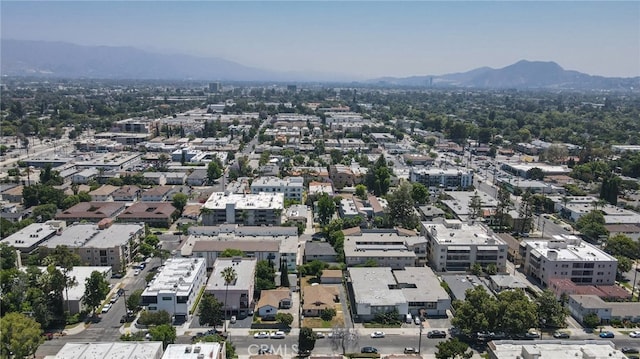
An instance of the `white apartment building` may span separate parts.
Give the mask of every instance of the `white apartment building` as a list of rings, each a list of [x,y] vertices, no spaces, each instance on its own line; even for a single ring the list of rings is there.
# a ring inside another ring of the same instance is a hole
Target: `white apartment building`
[[[344,244],[344,251],[346,264],[350,267],[361,265],[373,261],[380,267],[389,267],[395,269],[400,269],[422,265],[426,262],[427,239],[423,237],[402,235],[395,231],[381,231],[372,230],[370,231],[364,231],[356,235],[345,237]]]
[[[284,209],[284,193],[267,193],[263,192],[256,194],[233,194],[225,192],[214,192],[204,204],[201,211],[202,217],[202,224],[205,226],[210,226],[222,224],[239,224],[260,226],[261,225],[280,225],[281,221],[282,213]]]
[[[147,307],[148,310],[153,312],[164,310],[170,313],[175,320],[188,320],[190,311],[195,310],[194,305],[202,287],[206,285],[207,275],[205,261],[203,258],[169,258],[165,262],[163,267],[148,285],[142,294],[142,305]]]
[[[568,279],[577,284],[600,285],[611,285],[615,284],[617,268],[617,259],[573,235],[555,235],[552,240],[547,241],[539,240],[527,240],[520,243],[520,254],[524,260],[524,272],[529,275],[540,280],[543,285],[548,286],[550,279]]]
[[[420,168],[412,167],[410,171],[409,178],[410,181],[420,183],[424,185],[431,190],[443,189],[448,190],[454,190],[460,188],[467,188],[473,185],[474,176],[473,172],[464,172],[460,169],[450,168],[452,169],[430,168]]]
[[[283,179],[275,177],[261,177],[254,180],[251,185],[251,190],[252,194],[257,194],[262,192],[269,193],[283,193],[285,199],[292,199],[301,202],[304,189],[304,179],[301,177],[287,177]]]
[[[247,315],[249,310],[253,308],[253,302],[255,282],[255,273],[257,261],[255,258],[217,258],[214,263],[213,267],[213,271],[207,283],[205,292],[214,295],[219,302],[223,304],[223,309],[232,315]],[[236,274],[236,279],[227,286],[222,274],[224,268],[232,268]]]
[[[477,262],[485,269],[489,264],[495,264],[499,272],[506,272],[507,253],[508,245],[488,228],[478,223],[464,223],[458,220],[444,220],[439,222],[421,222],[421,234],[427,238],[428,242],[427,254],[430,266],[437,272],[450,271],[467,271]]]

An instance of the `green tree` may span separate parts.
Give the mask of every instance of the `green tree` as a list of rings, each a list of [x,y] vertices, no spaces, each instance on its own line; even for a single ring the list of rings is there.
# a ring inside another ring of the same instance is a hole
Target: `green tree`
[[[310,351],[314,349],[316,340],[317,339],[316,335],[311,328],[307,327],[301,327],[299,333],[298,344],[298,348],[299,352]]]
[[[467,290],[465,296],[465,300],[459,303],[456,309],[456,316],[452,319],[452,324],[460,329],[465,335],[470,336],[476,332],[492,330],[497,327],[495,324],[499,322],[498,313],[498,305],[497,300],[493,298],[490,294],[486,292],[482,286],[478,286]]]
[[[293,318],[292,314],[288,313],[278,312],[275,317],[277,322],[287,326],[290,326],[293,322]]]
[[[526,172],[526,176],[528,179],[535,180],[543,180],[544,178],[544,174],[543,170],[537,167],[533,167]]]
[[[483,270],[481,264],[479,263],[475,263],[471,266],[470,271],[473,275],[474,275],[478,276],[482,274]]]
[[[366,186],[362,184],[359,184],[355,186],[355,195],[359,198],[365,200],[367,197],[367,188]]]
[[[617,234],[606,240],[604,251],[614,256],[620,256],[620,255],[628,257],[632,259],[638,259],[640,256],[640,244],[629,237],[623,234]]]
[[[412,190],[411,195],[414,201],[419,204],[424,204],[429,202],[429,192],[427,188],[422,184],[417,182],[413,182],[415,183],[412,183]]]
[[[563,306],[561,302],[557,300],[555,294],[548,289],[543,291],[541,295],[536,298],[536,302],[538,310],[537,313],[539,321],[546,323],[546,325],[553,327],[560,327],[564,326],[565,321],[567,314],[567,309]]]
[[[244,257],[245,253],[241,250],[237,249],[227,248],[220,253],[219,257],[226,258],[240,257]]]
[[[68,196],[63,200],[62,205],[62,209],[67,209],[72,207],[80,203],[79,197],[76,195],[70,195],[72,196]]]
[[[477,191],[475,191],[473,196],[470,199],[469,205],[469,209],[470,217],[473,219],[478,218],[482,218],[482,204],[483,206],[482,200]]]
[[[286,261],[282,260],[284,261],[281,261],[280,270],[280,286],[283,287],[289,288],[290,284],[288,276],[288,267]]]
[[[499,319],[499,328],[508,333],[525,333],[532,325],[532,323],[537,323],[537,307],[535,303],[529,300],[524,291],[502,291],[497,295]]]
[[[227,267],[222,270],[221,275],[225,283],[225,299],[224,303],[225,313],[225,317],[224,330],[226,333],[226,320],[228,313],[229,307],[230,307],[227,300],[228,290],[230,284],[235,284],[237,277],[237,273],[233,267]]]
[[[142,289],[138,289],[131,293],[127,297],[126,301],[126,305],[127,309],[135,312],[139,309],[141,301],[141,299],[143,291]]]
[[[151,312],[146,310],[141,313],[138,322],[141,324],[149,326],[157,326],[166,324],[170,326],[171,320],[171,314],[165,310],[161,310],[156,312]]]
[[[596,313],[590,313],[584,316],[582,321],[584,326],[588,328],[594,328],[601,324],[601,320]]]
[[[178,210],[181,215],[188,201],[188,197],[186,194],[182,193],[177,193],[173,196],[172,201],[172,203],[174,207]]]
[[[93,271],[90,276],[85,281],[84,304],[92,311],[96,309],[101,303],[109,292],[109,284],[100,272],[96,271]]]
[[[337,314],[336,309],[334,308],[326,308],[322,310],[320,314],[320,318],[324,321],[331,321]]]
[[[620,188],[621,180],[618,176],[605,176],[602,181],[600,195],[600,199],[604,200],[610,204],[617,205]]]
[[[387,210],[387,215],[389,223],[393,226],[400,226],[409,229],[413,229],[417,227],[419,220],[415,212],[414,202],[411,196],[412,186],[409,182],[404,182],[394,191],[387,196],[388,205]]]
[[[322,193],[319,197],[317,201],[317,211],[320,223],[323,226],[327,225],[333,216],[335,212],[335,204],[333,200],[329,197],[327,193]]]
[[[61,267],[64,280],[64,285],[67,301],[66,300],[67,311],[69,311],[69,303],[68,288],[77,285],[76,277],[70,277],[69,274],[73,267],[82,264],[80,256],[71,249],[63,245],[59,245],[43,260],[44,264],[48,266],[51,265]]]
[[[588,238],[593,241],[597,241],[601,236],[608,236],[608,230],[604,227],[605,223],[604,217],[600,211],[594,210],[589,213],[579,218],[576,222],[576,227],[582,234]]]
[[[388,191],[391,184],[391,178],[392,172],[389,168],[385,159],[383,155],[380,156],[372,165],[368,170],[367,174],[365,178],[365,184],[369,190],[373,191],[374,195],[379,196],[387,194]]]
[[[176,332],[176,328],[169,324],[162,324],[149,329],[149,333],[151,336],[151,340],[156,341],[163,341],[163,347],[165,350],[167,346],[174,343],[177,337]]]
[[[5,314],[0,321],[0,331],[1,353],[3,358],[16,358],[21,359],[34,355],[38,347],[43,341],[42,332],[40,324],[33,319],[17,312]]]
[[[521,223],[520,230],[521,233],[528,233],[531,229],[533,221],[533,211],[534,207],[533,202],[533,197],[530,191],[526,190],[521,197],[521,201],[519,210],[520,222]]]
[[[320,278],[324,269],[325,269],[325,263],[321,261],[317,260],[314,260],[307,264],[308,271],[306,273],[317,278]]]
[[[473,352],[468,350],[469,347],[466,343],[462,342],[456,338],[452,338],[448,340],[441,342],[436,345],[437,351],[434,356],[438,359],[469,359],[473,357]]]
[[[216,179],[220,178],[222,176],[223,172],[223,167],[219,160],[216,158],[210,162],[207,167],[207,183],[210,185],[214,184]]]
[[[17,253],[15,248],[5,243],[0,243],[0,270],[4,270],[16,268]]]
[[[506,225],[506,219],[508,215],[508,212],[511,208],[512,203],[509,191],[505,185],[499,187],[497,195],[497,200],[498,202],[496,207],[495,218],[497,219],[498,223],[501,228]]]
[[[624,256],[619,255],[614,257],[618,260],[617,270],[620,275],[629,271],[630,271],[633,265],[631,259],[625,256]]]
[[[260,293],[260,291],[269,289],[273,289],[276,287],[275,282],[275,271],[272,265],[269,261],[265,260],[259,260],[256,265],[256,272],[255,276],[256,278],[256,282],[255,289],[256,293]]]
[[[54,218],[57,212],[57,208],[56,204],[43,204],[35,207],[32,212],[32,216],[36,221],[40,222],[44,222],[50,220]]]
[[[200,325],[204,325],[216,327],[218,325],[223,322],[224,318],[223,311],[223,307],[222,303],[217,300],[214,295],[208,293],[204,293],[202,297],[198,308],[199,322]]]
[[[498,273],[498,269],[496,265],[493,263],[491,263],[487,265],[485,270],[488,276],[489,275],[495,275]]]

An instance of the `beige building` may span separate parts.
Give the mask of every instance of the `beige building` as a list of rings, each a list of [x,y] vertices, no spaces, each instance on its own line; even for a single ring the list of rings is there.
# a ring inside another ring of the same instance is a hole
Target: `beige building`
[[[253,301],[255,281],[255,271],[257,262],[255,258],[217,258],[213,266],[213,271],[209,278],[204,292],[214,295],[219,302],[223,304],[223,309],[230,315],[247,315],[249,311],[253,308]],[[232,268],[236,274],[236,279],[227,286],[222,274],[224,268]]]

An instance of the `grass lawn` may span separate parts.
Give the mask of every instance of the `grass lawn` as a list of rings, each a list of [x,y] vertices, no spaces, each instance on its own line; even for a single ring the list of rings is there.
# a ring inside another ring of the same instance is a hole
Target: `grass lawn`
[[[390,324],[372,323],[363,323],[364,327],[367,328],[401,328],[402,324],[403,323],[394,324]]]

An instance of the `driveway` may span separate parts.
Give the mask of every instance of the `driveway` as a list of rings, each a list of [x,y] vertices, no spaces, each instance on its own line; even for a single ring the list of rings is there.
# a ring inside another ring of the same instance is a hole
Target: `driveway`
[[[347,328],[353,328],[353,323],[351,317],[351,312],[349,311],[348,300],[348,299],[345,288],[343,285],[339,285],[339,291],[340,303],[341,303],[344,320],[345,326]]]

